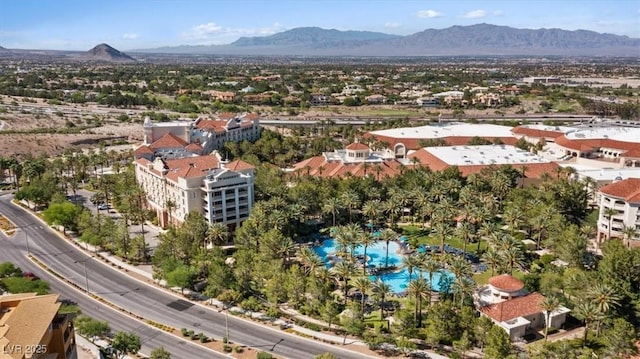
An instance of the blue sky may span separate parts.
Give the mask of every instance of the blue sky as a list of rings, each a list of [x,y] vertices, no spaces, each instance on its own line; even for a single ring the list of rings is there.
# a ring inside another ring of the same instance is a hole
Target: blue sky
[[[469,0],[428,1],[392,0],[177,0],[3,0],[0,15],[0,46],[11,48],[75,50],[87,50],[99,43],[105,42],[121,50],[148,48],[163,46],[190,45],[227,44],[242,36],[262,36],[302,26],[314,26],[344,30],[366,30],[405,35],[431,28],[444,28],[455,25],[468,25],[486,23],[523,28],[560,28],[568,30],[584,29],[640,38],[640,2],[633,0],[610,0],[606,1],[586,0],[497,0],[493,1]]]

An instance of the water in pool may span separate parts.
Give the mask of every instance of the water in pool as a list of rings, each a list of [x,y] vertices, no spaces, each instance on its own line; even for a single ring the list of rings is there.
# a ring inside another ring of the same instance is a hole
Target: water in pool
[[[380,274],[376,276],[369,276],[372,281],[379,279],[388,284],[394,293],[401,293],[406,291],[409,281],[409,274],[407,269],[403,269],[397,272]],[[367,247],[367,257],[370,257],[366,264],[370,267],[384,267],[386,259],[387,247],[386,241],[378,241]],[[323,241],[320,245],[314,247],[314,251],[325,263],[327,267],[331,267],[331,257],[335,255],[337,251],[337,242],[333,239],[328,239]],[[402,255],[397,253],[399,246],[397,242],[389,241],[388,262],[389,266],[395,266],[400,267],[402,264]],[[435,291],[440,291],[441,277],[445,276],[445,279],[449,279],[453,276],[447,271],[441,271],[433,273],[431,287]],[[364,246],[357,246],[354,253],[356,256],[364,254]],[[414,270],[412,274],[413,279],[417,278],[421,272]],[[422,272],[422,277],[428,280],[429,276],[428,272]]]

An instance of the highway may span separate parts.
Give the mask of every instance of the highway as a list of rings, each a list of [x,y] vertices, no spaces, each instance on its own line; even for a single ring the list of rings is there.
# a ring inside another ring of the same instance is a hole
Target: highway
[[[184,327],[219,339],[225,335],[225,314],[188,301],[178,296],[135,279],[89,256],[59,236],[26,211],[10,203],[11,195],[0,196],[0,212],[28,234],[30,252],[51,269],[81,287],[85,287],[85,264],[88,275],[88,283],[90,291],[112,303],[145,318],[180,329]],[[9,240],[3,236],[2,241],[9,241],[10,245],[3,245],[7,250],[0,252],[0,259],[10,261],[27,271],[32,271],[51,283],[53,292],[59,292],[61,296],[78,302],[83,313],[101,320],[107,320],[114,329],[124,329],[138,333],[144,341],[145,349],[162,346],[171,351],[173,358],[194,358],[215,357],[210,351],[206,354],[193,352],[198,349],[191,344],[187,345],[179,338],[163,333],[101,305],[87,296],[51,278],[26,258],[26,239],[19,233]],[[339,358],[350,359],[363,358],[363,354],[289,334],[278,329],[265,326],[240,318],[228,316],[231,341],[291,359],[308,359],[325,352],[332,352]]]

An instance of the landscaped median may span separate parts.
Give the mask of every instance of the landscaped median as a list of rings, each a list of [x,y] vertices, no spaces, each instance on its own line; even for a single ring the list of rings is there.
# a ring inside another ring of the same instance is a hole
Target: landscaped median
[[[247,359],[257,359],[261,352],[248,347],[227,342],[224,337],[219,340],[207,336],[202,333],[195,333],[184,328],[180,331],[173,327],[168,325],[156,322],[138,315],[120,307],[95,294],[86,291],[86,289],[70,281],[51,269],[37,258],[30,254],[29,259],[55,277],[96,300],[108,306],[148,325],[166,332],[180,338],[185,337],[185,330],[193,343],[202,346],[220,353],[228,355],[230,358]],[[271,358],[278,358],[272,355]]]
[[[16,227],[14,223],[9,220],[8,218],[1,214],[0,215],[0,231],[2,231],[6,236],[11,237],[15,232],[17,227]]]

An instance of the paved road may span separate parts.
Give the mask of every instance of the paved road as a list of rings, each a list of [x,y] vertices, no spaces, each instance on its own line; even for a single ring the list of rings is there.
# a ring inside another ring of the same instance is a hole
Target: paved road
[[[203,348],[197,345],[184,341],[177,337],[146,325],[127,316],[83,294],[42,269],[26,257],[26,240],[24,231],[20,230],[9,239],[0,231],[0,245],[2,249],[0,253],[0,261],[10,261],[26,271],[31,271],[50,284],[51,293],[60,293],[60,298],[74,301],[81,307],[82,313],[102,321],[108,321],[113,332],[123,330],[137,333],[141,338],[142,344],[141,353],[149,354],[154,349],[161,346],[171,352],[173,358],[228,358],[223,355]],[[32,231],[43,231],[46,226],[33,226]]]
[[[31,252],[55,271],[71,281],[85,287],[84,266],[86,262],[90,290],[109,301],[136,314],[152,320],[178,328],[185,327],[220,339],[225,333],[225,316],[215,310],[183,300],[172,294],[148,285],[116,270],[94,259],[87,260],[88,256],[46,227],[36,225],[22,229],[28,233]],[[350,359],[363,358],[362,354],[345,350],[339,347],[310,340],[286,333],[278,329],[263,326],[244,319],[228,316],[231,341],[246,345],[292,359],[306,359],[325,352],[333,352],[338,358]],[[9,203],[11,196],[0,196],[0,212],[9,218],[18,226],[26,226],[38,220],[22,209]],[[118,321],[116,314],[104,310],[102,318],[111,322]],[[54,288],[65,296],[70,296],[70,289]],[[84,307],[93,305],[78,301],[89,316],[94,314]],[[177,355],[176,357],[194,358],[205,356]],[[23,251],[27,248],[21,243],[16,247]]]

